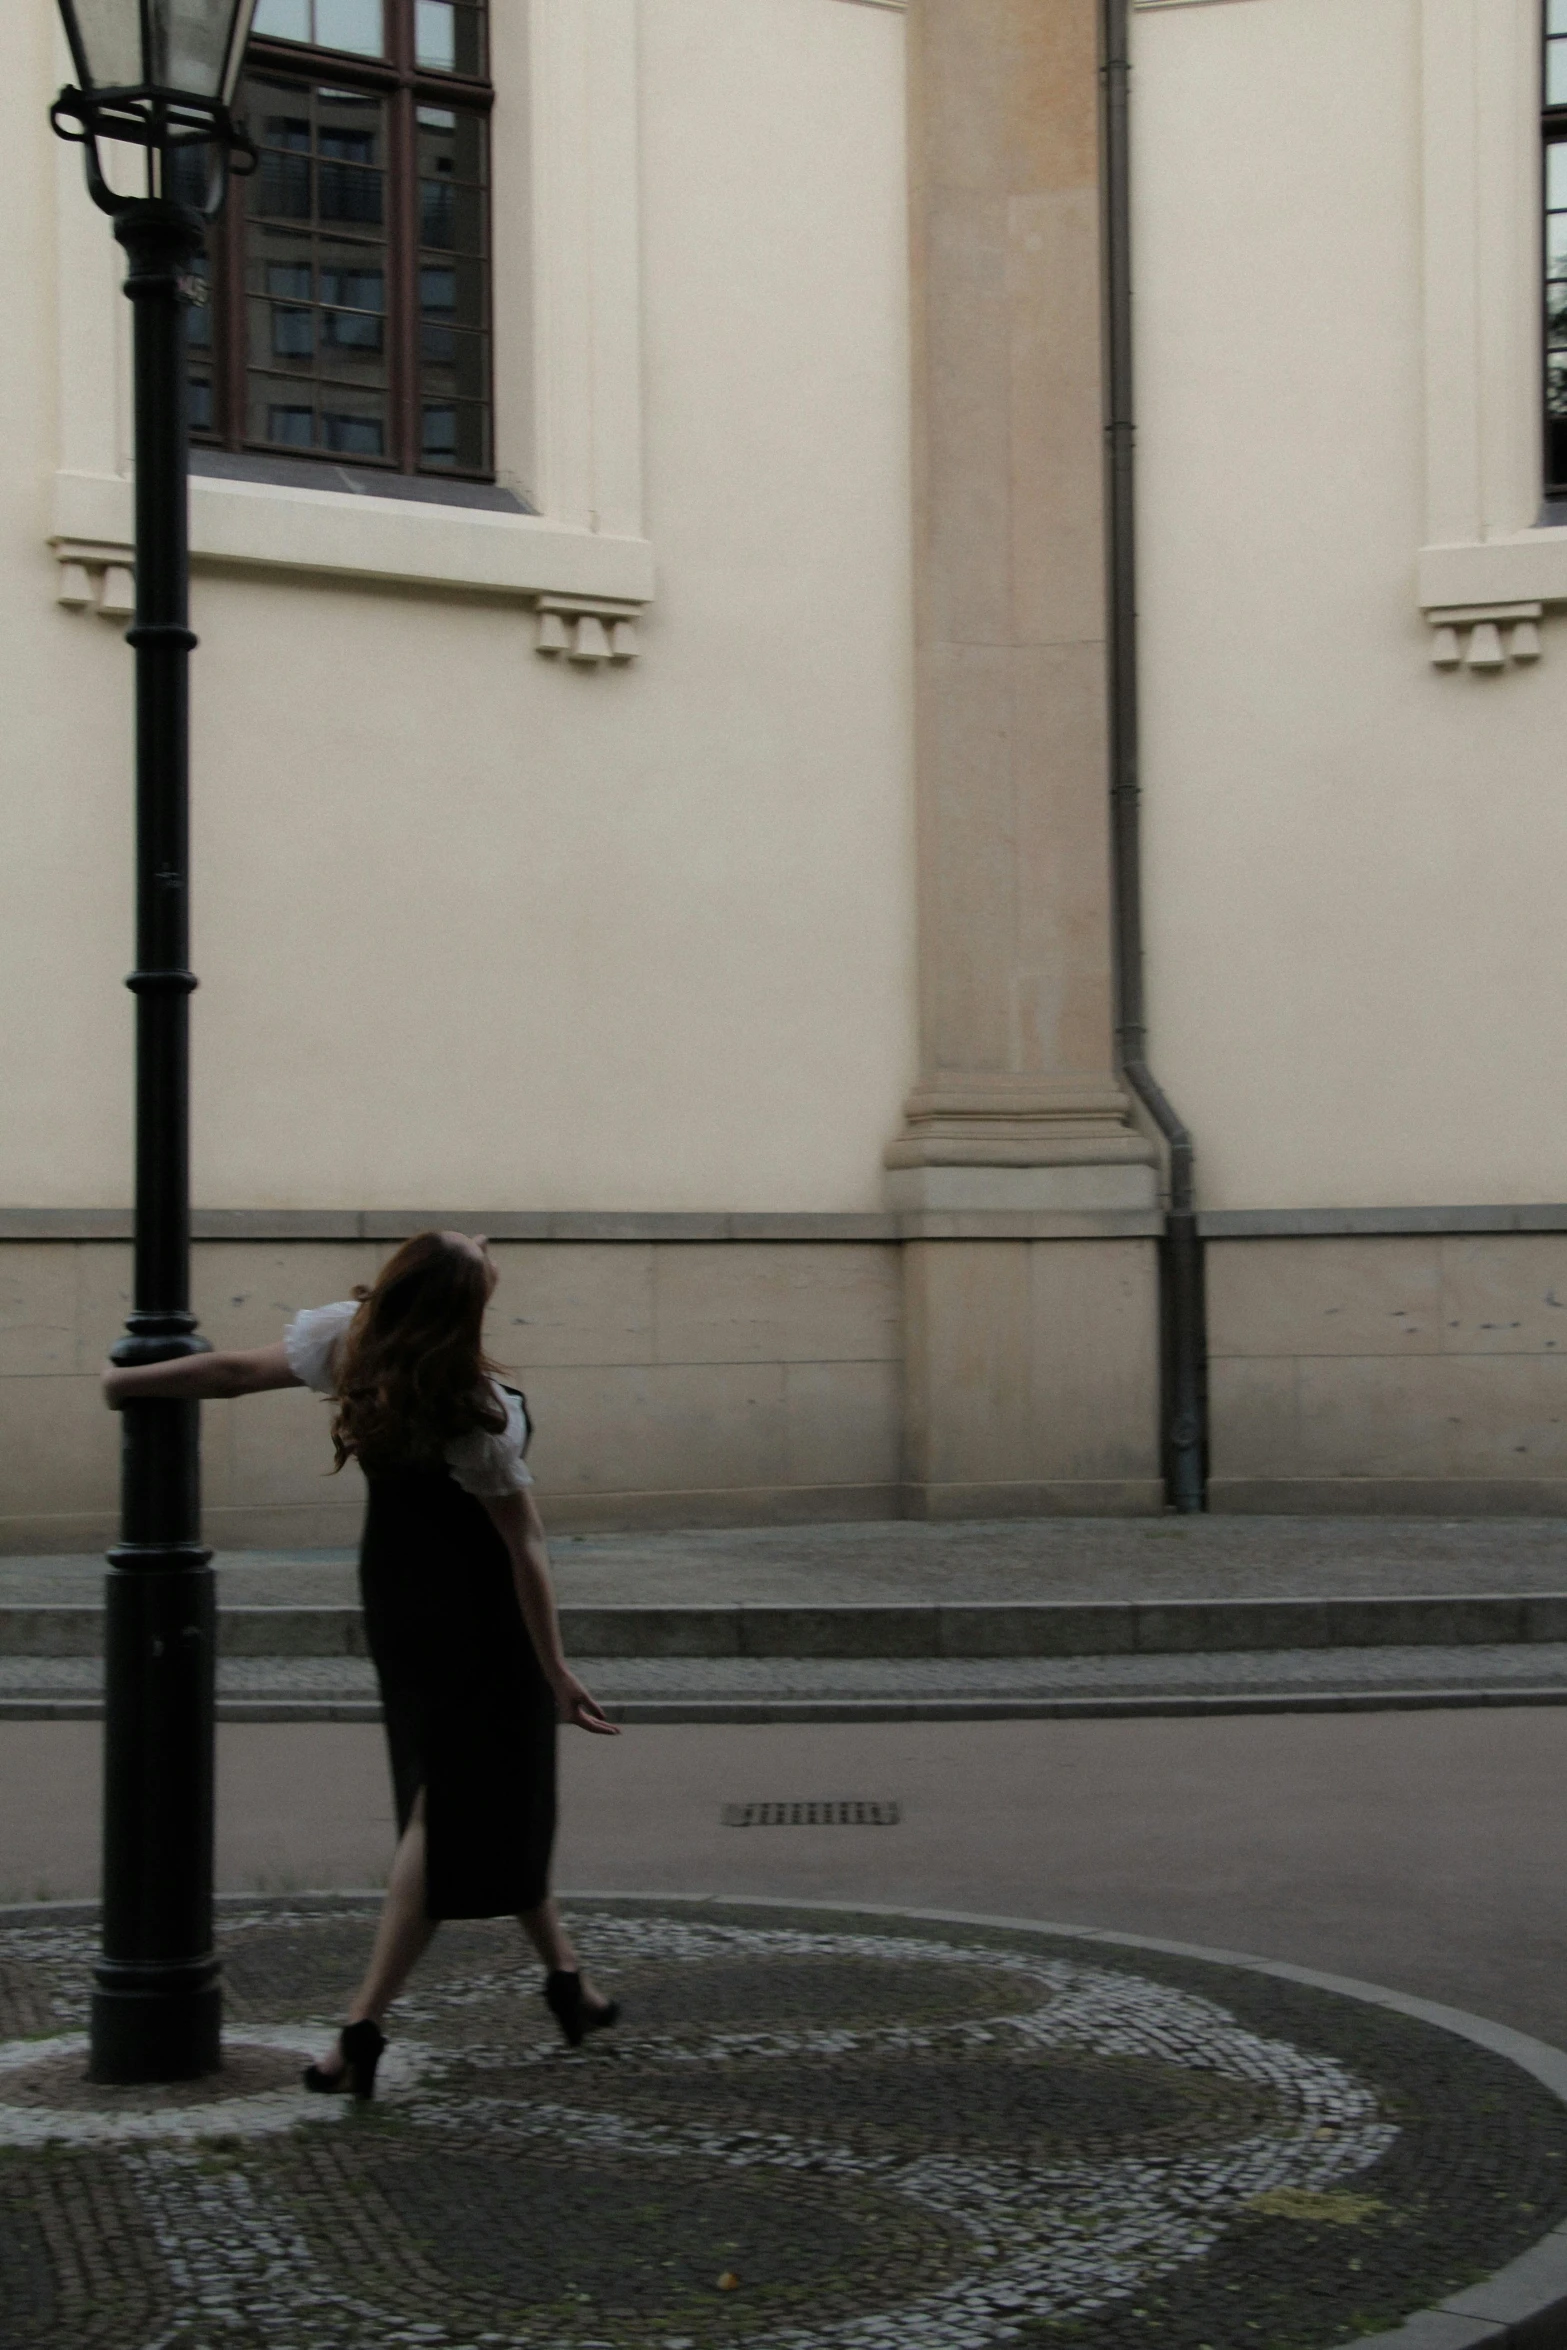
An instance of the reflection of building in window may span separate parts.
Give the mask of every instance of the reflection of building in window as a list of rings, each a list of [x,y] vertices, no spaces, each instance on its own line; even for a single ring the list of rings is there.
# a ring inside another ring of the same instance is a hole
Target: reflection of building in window
[[[259,164],[211,235],[208,259],[215,303],[191,338],[191,427],[196,438],[235,450],[277,450],[481,478],[491,474],[488,128],[484,8],[475,0],[372,0],[261,0],[236,108],[259,148]]]
[[[1545,309],[1545,490],[1549,498],[1567,498],[1567,0],[1547,0],[1545,15],[1544,97]]]

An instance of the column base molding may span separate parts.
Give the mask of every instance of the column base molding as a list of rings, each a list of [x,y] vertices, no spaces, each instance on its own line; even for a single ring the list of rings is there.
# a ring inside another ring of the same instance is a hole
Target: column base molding
[[[992,1216],[1141,1214],[1158,1206],[1158,1172],[1145,1145],[1134,1154],[1083,1153],[1042,1163],[1038,1152],[1024,1164],[958,1162],[891,1166],[883,1178],[888,1208],[901,1216]]]
[[[1111,1078],[1053,1078],[994,1072],[939,1072],[916,1085],[905,1107],[906,1131],[887,1147],[885,1189],[889,1205],[902,1212],[1086,1211],[1153,1207],[1158,1199],[1157,1153],[1151,1141],[1131,1124],[1131,1105],[1123,1089]]]

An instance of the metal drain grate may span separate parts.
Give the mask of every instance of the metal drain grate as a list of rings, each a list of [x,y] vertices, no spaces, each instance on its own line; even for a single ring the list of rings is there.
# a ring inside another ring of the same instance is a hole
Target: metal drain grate
[[[890,1826],[898,1824],[902,1813],[896,1801],[863,1800],[832,1801],[767,1801],[725,1804],[722,1810],[722,1824],[729,1827],[830,1825],[837,1826]]]

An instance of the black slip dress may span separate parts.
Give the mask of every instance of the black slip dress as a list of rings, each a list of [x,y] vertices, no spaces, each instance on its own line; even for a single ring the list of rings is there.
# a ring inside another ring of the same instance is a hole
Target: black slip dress
[[[425,1788],[428,1916],[433,1920],[498,1916],[535,1908],[546,1898],[556,1815],[556,1707],[520,1613],[508,1550],[481,1501],[461,1488],[442,1464],[372,1472],[360,1557],[360,1579],[367,1639],[381,1689],[399,1830],[405,1830],[419,1789]]]

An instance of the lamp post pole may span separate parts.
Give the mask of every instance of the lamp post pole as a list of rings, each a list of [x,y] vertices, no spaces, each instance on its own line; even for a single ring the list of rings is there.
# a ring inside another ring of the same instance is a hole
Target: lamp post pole
[[[58,0],[78,82],[60,91],[50,115],[57,134],[83,147],[88,193],[110,218],[127,258],[125,289],[134,313],[135,573],[136,837],[136,1089],[134,1295],[125,1335],[111,1350],[117,1365],[142,1366],[205,1351],[190,1305],[189,1108],[189,731],[188,500],[186,311],[207,222],[220,210],[230,172],[256,153],[230,115],[256,0]],[[123,1408],[121,1523],[107,1574],[102,1930],[90,2016],[89,2075],[104,2083],[177,2082],[215,2071],[221,2062],[221,1985],[213,1931],[215,1600],[210,1552],[200,1542],[199,1407],[194,1401],[140,1400]],[[146,151],[145,195],[121,195],[106,179],[97,144],[103,138]],[[184,165],[195,165],[199,204],[176,200],[194,184]]]
[[[123,1410],[121,1538],[109,1555],[106,1614],[106,1705],[102,1944],[91,2008],[90,2074],[104,2082],[173,2081],[214,2071],[220,2063],[221,1988],[213,1935],[215,1601],[211,1554],[200,1541],[199,1404],[164,1400],[132,1403]],[[188,661],[195,641],[188,624],[186,284],[205,235],[201,215],[163,196],[129,201],[114,217],[134,313],[136,609],[127,637],[136,655],[136,967],[127,981],[137,1000],[134,1303],[113,1361],[132,1366],[205,1350],[190,1307],[189,1228],[189,932]]]

